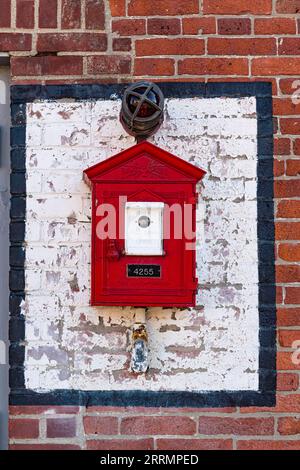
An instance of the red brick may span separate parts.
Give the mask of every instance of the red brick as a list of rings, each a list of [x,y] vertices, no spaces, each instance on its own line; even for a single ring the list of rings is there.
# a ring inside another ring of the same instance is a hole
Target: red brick
[[[199,0],[157,0],[150,2],[143,0],[130,0],[128,6],[128,16],[148,16],[164,15],[168,16],[173,15],[184,15],[193,14],[199,13]]]
[[[31,34],[23,33],[5,33],[1,32],[0,35],[0,49],[2,52],[9,51],[30,51],[32,43],[32,38]]]
[[[118,418],[110,416],[84,416],[84,429],[86,434],[98,434],[102,435],[118,434]]]
[[[279,80],[279,84],[281,92],[284,94],[288,95],[292,95],[299,90],[298,93],[298,100],[300,96],[300,79],[298,78],[284,78]]]
[[[38,34],[37,47],[38,52],[51,52],[60,51],[64,52],[75,51],[105,51],[107,48],[107,38],[106,34],[102,33],[53,33],[47,34]]]
[[[122,19],[118,20],[113,20],[112,23],[112,31],[118,33],[118,35],[122,36],[126,36],[145,35],[146,33],[146,21],[143,19]]]
[[[130,407],[132,406],[127,407],[123,406],[124,407],[104,406],[89,406],[85,409],[87,413],[98,413],[105,414],[109,413],[128,414],[142,414],[153,413],[157,414],[159,408],[155,407],[144,407],[140,406]]]
[[[32,0],[17,0],[16,7],[16,26],[19,28],[26,28],[26,29],[35,27],[34,26],[34,1]]]
[[[208,38],[208,54],[215,55],[269,55],[276,54],[276,42],[275,38],[257,38],[251,39],[241,38]]]
[[[278,139],[274,139],[274,154],[278,156],[286,155],[290,155],[291,143],[290,139],[288,138],[276,138]]]
[[[112,43],[114,52],[115,51],[130,51],[131,49],[131,38],[113,38],[113,42]]]
[[[296,364],[295,361],[292,360],[292,356],[293,352],[278,352],[277,355],[277,370],[300,370],[300,363]],[[298,339],[300,339],[300,332],[298,332]]]
[[[273,100],[273,104],[274,114],[279,116],[284,115],[282,116],[289,115],[300,115],[300,101],[298,104],[295,100],[295,102],[289,98],[276,98]]]
[[[181,30],[180,20],[177,18],[149,18],[147,21],[147,33],[150,35],[175,35],[180,34]]]
[[[276,225],[276,239],[279,240],[299,240],[300,238],[300,222],[277,222]]]
[[[178,66],[180,75],[188,74],[195,75],[248,75],[248,60],[241,58],[229,58],[190,58],[184,59],[179,61]]]
[[[282,391],[295,391],[298,389],[299,385],[299,376],[295,374],[289,373],[278,373],[277,376],[277,390]]]
[[[210,412],[216,413],[216,407],[212,408],[208,407],[209,408],[162,408],[161,410],[166,413],[180,413],[178,412],[187,413],[212,413]],[[217,411],[219,413],[224,413],[228,414],[229,413],[233,413],[237,411],[237,408],[233,407],[229,407],[219,408],[218,406]]]
[[[277,311],[277,318],[278,326],[281,327],[295,326],[299,326],[300,318],[300,308],[278,308]]]
[[[154,450],[154,443],[153,439],[148,439],[135,439],[137,440],[129,439],[113,439],[107,440],[103,439],[99,440],[87,440],[87,450],[111,450],[109,451],[117,450]]]
[[[134,75],[139,76],[149,75],[150,76],[170,76],[174,75],[175,68],[174,67],[174,59],[146,58],[147,59],[142,59],[136,59],[134,69]]]
[[[286,137],[283,138],[281,137],[274,136],[273,143],[274,141],[274,155],[277,156],[290,155],[291,151],[291,142],[290,138]]]
[[[201,17],[182,18],[183,30],[183,34],[195,35],[202,34],[216,34],[216,19],[212,17],[203,17],[199,16]]]
[[[2,0],[1,5],[0,23],[0,27],[10,27],[11,21],[11,0]]]
[[[11,439],[30,439],[39,437],[39,419],[9,419],[9,435]]]
[[[258,18],[254,20],[254,30],[255,34],[264,35],[277,35],[292,34],[296,34],[296,22],[294,18],[284,18],[286,17],[280,18],[273,17],[271,18]]]
[[[286,175],[289,176],[299,176],[300,174],[300,159],[296,160],[287,160],[286,165],[287,163]],[[298,218],[300,216],[300,212],[298,212]]]
[[[109,0],[109,2],[111,14],[113,17],[118,16],[125,16],[126,12],[126,0]]]
[[[163,38],[159,39],[153,39],[137,40],[135,44],[136,48],[136,56],[144,56],[161,55],[163,51],[163,55],[197,55],[204,54],[204,39],[188,38],[169,39]]]
[[[61,21],[62,29],[77,29],[81,27],[81,0],[62,0],[61,9]]]
[[[93,74],[99,74],[106,75],[115,74],[113,75],[120,74],[129,74],[131,67],[131,60],[130,56],[119,56],[113,55],[115,56],[102,55],[104,56],[89,56],[87,60],[88,73]]]
[[[277,180],[275,183],[275,196],[276,198],[280,198],[285,197],[283,198],[294,197],[298,197],[300,193],[300,181],[298,180]]]
[[[233,444],[231,439],[174,439],[168,438],[170,439],[157,439],[157,449],[160,450],[221,450],[233,450]]]
[[[161,435],[165,434],[174,435],[192,435],[196,433],[196,422],[189,417],[179,416],[135,416],[131,417],[126,417],[121,420],[121,434],[136,435],[160,434]]]
[[[300,13],[300,5],[299,0],[277,0],[276,5],[276,12],[281,13],[291,13],[295,14]]]
[[[300,287],[293,287],[287,286],[285,289],[285,304],[300,304]],[[300,209],[300,201],[296,201],[299,202],[299,211]]]
[[[184,81],[188,83],[191,82],[202,83],[209,82],[215,83],[220,82],[231,82],[248,82],[249,80],[245,77],[240,77],[237,75],[233,76],[235,77],[222,77],[214,76],[210,78],[205,79],[205,77],[198,76],[190,77],[184,77]],[[175,78],[174,76],[174,78],[170,78],[165,80],[165,81],[174,82],[178,82],[182,83],[183,81],[182,77]],[[155,81],[160,82],[159,78]]]
[[[115,84],[115,76],[109,77],[99,77],[93,78],[89,77],[85,78],[84,77],[76,78],[66,78],[62,79],[58,78],[51,78],[44,80],[34,80],[36,84],[58,85],[65,84]],[[122,77],[119,82],[128,84],[128,79]],[[20,82],[22,83],[22,80],[14,79],[14,84]],[[22,84],[26,84],[24,80]]]
[[[86,0],[85,15],[85,21],[86,29],[92,29],[105,30],[105,8],[103,0]]]
[[[274,141],[274,155],[279,156],[290,155],[291,151],[291,140],[288,138],[275,138]]]
[[[9,408],[9,415],[27,415],[52,413],[59,414],[75,414],[79,412],[79,407],[75,406],[12,406],[12,404]]]
[[[275,159],[274,162],[274,176],[277,177],[284,175],[285,165],[284,161]]]
[[[70,418],[47,418],[47,436],[48,438],[75,437],[76,435],[76,420],[75,416]]]
[[[276,274],[277,282],[284,283],[291,283],[300,282],[300,265],[276,265]],[[287,261],[294,262],[300,261],[300,251],[299,244],[291,244],[289,245],[280,245],[279,252],[279,257]]]
[[[217,20],[218,30],[218,34],[223,35],[247,35],[251,34],[251,22],[249,18],[221,18]]]
[[[19,75],[28,76],[32,76],[36,75],[40,76],[49,75],[81,75],[83,71],[82,57],[70,56],[43,56],[41,57],[15,57],[11,59],[11,72],[13,76]]]
[[[300,55],[300,38],[282,38],[279,42],[278,53],[282,55]]]
[[[293,150],[295,155],[300,155],[300,139],[295,139],[294,142],[293,146]]]
[[[276,304],[280,304],[283,303],[283,291],[282,287],[278,286],[276,288]]]
[[[249,13],[256,14],[270,14],[272,11],[272,0],[253,0],[250,2],[247,0],[203,0],[203,14],[221,14],[236,15]]]
[[[250,441],[247,440],[243,441],[237,441],[237,450],[299,450],[300,446],[300,440],[298,441],[292,440],[294,441],[288,440],[254,440]]]
[[[185,413],[195,413],[216,412],[216,408],[209,408],[181,407],[165,407],[161,408],[155,407],[144,407],[140,406],[130,407],[123,407],[101,406],[90,406],[86,408],[87,413],[110,413],[127,414],[138,414],[142,415],[147,414],[153,414],[157,415],[158,412],[163,412],[164,414]],[[227,407],[219,408],[218,406],[218,413],[232,413],[238,410],[234,407]]]
[[[81,79],[75,78],[70,78],[64,79],[58,78],[54,79],[54,78],[49,79],[47,78],[43,79],[42,77],[36,78],[38,77],[30,78],[21,78],[17,76],[12,77],[12,78],[14,85],[30,85],[61,84],[66,84],[75,83],[77,84],[81,82]]]
[[[300,418],[284,417],[278,419],[278,430],[281,435],[293,435],[300,434]]]
[[[261,413],[265,412],[270,413],[290,413],[288,412],[296,413],[300,413],[300,394],[290,394],[284,395],[278,394],[276,398],[276,407],[250,407],[240,408],[240,412],[244,414],[251,413]]]
[[[277,217],[280,218],[299,218],[300,212],[300,201],[298,200],[281,200],[283,201],[279,201],[277,209]]]
[[[39,27],[42,28],[57,28],[57,0],[40,0],[39,3]]]
[[[39,450],[81,450],[81,447],[77,445],[71,444],[12,444],[9,446],[9,450],[26,450],[30,451]]]
[[[285,348],[291,348],[294,346],[292,346],[295,341],[300,340],[300,330],[279,330],[278,335],[279,342],[280,346],[284,347]]]
[[[257,58],[253,59],[252,64],[252,74],[256,76],[293,75],[293,74],[297,75],[299,73],[300,65],[300,58],[288,57],[267,57],[265,58]]]
[[[226,434],[249,435],[266,435],[273,434],[274,428],[274,418],[239,418],[211,417],[203,416],[199,418],[199,433],[209,435]]]

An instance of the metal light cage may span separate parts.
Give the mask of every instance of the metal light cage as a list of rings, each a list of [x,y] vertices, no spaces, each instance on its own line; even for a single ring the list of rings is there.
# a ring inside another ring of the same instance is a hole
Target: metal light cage
[[[137,138],[137,142],[145,139],[157,131],[163,121],[164,115],[164,97],[162,92],[156,84],[149,82],[138,82],[131,85],[125,90],[122,101],[122,105],[120,115],[120,120],[125,130],[131,135]]]

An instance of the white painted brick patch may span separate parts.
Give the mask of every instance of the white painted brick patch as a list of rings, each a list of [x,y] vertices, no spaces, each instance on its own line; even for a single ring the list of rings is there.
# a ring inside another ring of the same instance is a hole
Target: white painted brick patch
[[[186,310],[151,308],[147,312],[150,352],[150,372],[145,376],[134,377],[129,371],[129,330],[142,309],[111,307],[89,307],[90,285],[90,190],[82,180],[82,170],[134,144],[134,139],[126,134],[118,121],[120,101],[76,102],[38,102],[27,105],[27,203],[26,226],[26,299],[23,305],[23,312],[26,318],[26,387],[41,391],[59,388],[90,390],[258,390],[258,288],[256,178],[257,153],[256,132],[257,127],[255,98],[166,99],[166,119],[161,129],[150,141],[208,171],[199,188],[202,200],[197,217],[198,230],[197,253],[198,277],[201,285],[197,297],[197,308]]]

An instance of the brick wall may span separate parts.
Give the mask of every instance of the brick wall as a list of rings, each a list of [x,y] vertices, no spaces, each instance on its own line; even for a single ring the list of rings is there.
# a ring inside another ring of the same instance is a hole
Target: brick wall
[[[253,408],[195,409],[183,409],[91,407],[87,408],[70,406],[50,407],[12,406],[10,424],[11,449],[85,449],[102,450],[125,449],[189,450],[198,449],[236,449],[299,450],[299,421],[300,405],[299,394],[280,394],[276,409]]]
[[[202,81],[269,80],[273,83],[275,126],[275,178],[277,251],[278,315],[278,395],[276,408],[214,409],[210,410],[186,409],[97,409],[12,407],[10,429],[12,448],[29,447],[45,445],[55,449],[60,445],[110,449],[126,447],[143,448],[187,448],[300,449],[300,412],[299,367],[291,362],[292,342],[300,338],[300,225],[299,221],[300,167],[300,104],[290,98],[299,85],[294,80],[300,80],[300,40],[298,36],[300,24],[300,0],[224,0],[220,2],[216,0],[159,0],[152,2],[142,0],[110,1],[2,0],[0,19],[0,51],[10,51],[12,79],[16,83],[53,83],[115,81],[126,81],[141,77],[150,77],[155,80]]]

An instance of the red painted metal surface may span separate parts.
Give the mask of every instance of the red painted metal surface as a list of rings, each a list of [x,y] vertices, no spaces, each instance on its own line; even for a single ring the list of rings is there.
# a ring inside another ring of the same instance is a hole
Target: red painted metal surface
[[[196,185],[206,172],[147,142],[142,142],[84,171],[85,180],[92,186],[92,229],[91,262],[92,266],[91,279],[91,305],[98,305],[187,307],[194,305],[197,287],[195,253],[194,249],[187,249],[187,244],[196,240],[186,238],[184,230],[181,238],[175,232],[174,217],[170,218],[171,223],[169,231],[170,236],[163,239],[164,254],[159,256],[147,255],[125,255],[125,248],[123,224],[124,220],[124,204],[120,203],[120,196],[130,202],[164,202],[165,208],[179,203],[183,213],[186,205],[191,204],[190,220],[191,226],[195,231]],[[96,214],[101,204],[114,208],[117,222],[116,233],[110,233],[107,239],[99,238],[98,225],[108,213]],[[128,268],[130,264],[160,266],[160,277],[128,277]],[[168,233],[168,220],[166,208],[163,215],[163,234]],[[184,223],[182,215],[181,224]]]

